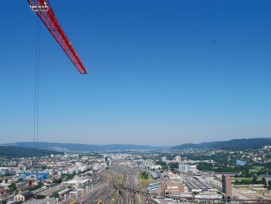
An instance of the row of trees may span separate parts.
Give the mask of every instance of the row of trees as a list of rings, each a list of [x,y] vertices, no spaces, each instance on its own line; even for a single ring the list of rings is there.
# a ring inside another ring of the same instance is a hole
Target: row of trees
[[[266,186],[264,187],[267,187],[267,183],[265,179],[265,178],[260,179],[262,180],[258,180],[256,176],[252,176],[254,177],[251,179],[240,179],[242,178],[238,179],[234,179],[236,180],[232,183],[238,185],[243,185],[258,184],[262,184]]]

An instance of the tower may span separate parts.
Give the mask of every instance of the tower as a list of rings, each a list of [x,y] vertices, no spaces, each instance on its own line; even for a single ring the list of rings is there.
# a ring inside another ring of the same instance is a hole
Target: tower
[[[231,199],[232,195],[232,182],[231,184],[232,178],[224,175],[222,175],[222,190],[225,195],[224,199],[228,200],[227,201]]]

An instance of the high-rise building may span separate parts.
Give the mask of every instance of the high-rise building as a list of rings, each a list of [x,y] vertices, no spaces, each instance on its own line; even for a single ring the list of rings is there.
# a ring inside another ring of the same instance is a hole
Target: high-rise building
[[[183,173],[187,173],[189,169],[189,165],[181,163],[180,165],[179,163],[179,171]]]
[[[230,200],[232,196],[232,178],[224,175],[222,175],[222,191],[225,195],[225,197],[223,197],[227,200]]]
[[[176,156],[175,159],[177,162],[181,162],[181,156]]]
[[[166,188],[165,184],[164,177],[162,177],[161,190],[161,194],[159,195],[164,196],[165,196],[165,188]]]

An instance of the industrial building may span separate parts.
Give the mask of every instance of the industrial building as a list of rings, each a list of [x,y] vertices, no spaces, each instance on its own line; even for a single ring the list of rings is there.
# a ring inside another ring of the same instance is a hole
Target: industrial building
[[[49,174],[45,172],[31,172],[27,173],[24,173],[20,174],[20,178],[24,181],[29,180],[45,180],[49,178]]]

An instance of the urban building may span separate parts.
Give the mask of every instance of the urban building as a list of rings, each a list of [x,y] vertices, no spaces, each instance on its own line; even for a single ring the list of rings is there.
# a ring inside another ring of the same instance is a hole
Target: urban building
[[[28,200],[32,198],[33,196],[33,194],[29,191],[19,194],[18,193],[15,197],[14,195],[14,201],[19,202],[23,202]]]
[[[182,177],[180,177],[180,176],[175,174],[171,172],[169,172],[168,171],[167,176],[169,179],[169,181],[174,182],[182,182]]]
[[[184,193],[184,186],[183,184],[168,182],[169,183],[165,183],[164,189],[165,193],[165,195],[180,195],[180,193]]]
[[[246,161],[238,160],[236,160],[236,165],[241,166],[245,166],[246,165]]]
[[[152,172],[150,174],[153,179],[158,179],[160,177],[156,174],[158,173]]]
[[[183,164],[179,164],[179,171],[183,173],[187,173],[189,169],[189,165],[187,164],[185,164],[181,163]]]
[[[177,162],[181,162],[181,156],[176,156],[175,159]]]
[[[225,175],[222,175],[222,191],[225,195],[225,197],[223,197],[227,200],[230,200],[232,196],[232,178]]]
[[[29,180],[45,180],[49,178],[49,174],[45,172],[31,172],[27,173],[24,173],[20,174],[20,178],[24,181]]]

